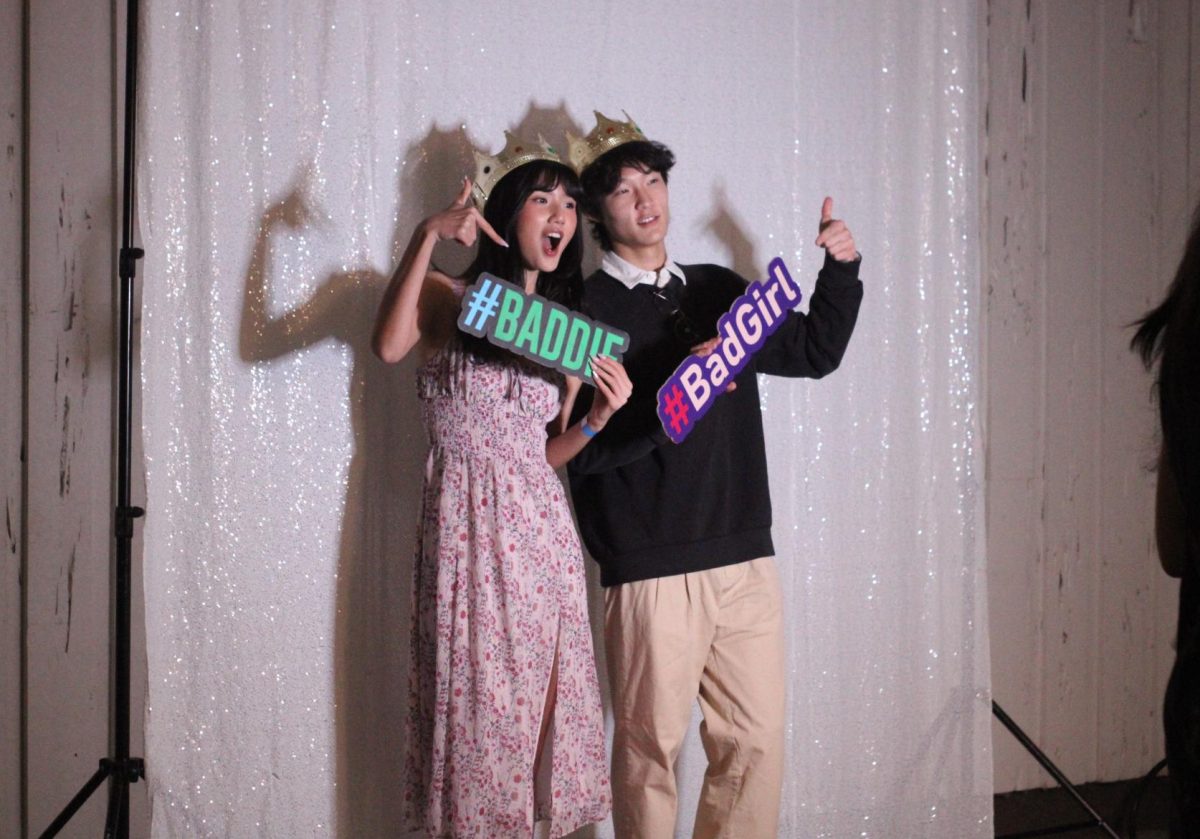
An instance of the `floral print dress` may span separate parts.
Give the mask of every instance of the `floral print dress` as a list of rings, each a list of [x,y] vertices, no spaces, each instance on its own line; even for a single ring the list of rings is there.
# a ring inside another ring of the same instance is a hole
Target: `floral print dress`
[[[471,359],[454,340],[419,369],[417,379],[429,444],[415,572],[410,685],[406,798],[409,812],[429,836],[531,837],[535,820],[550,819],[550,836],[561,836],[607,816],[611,805],[600,698],[588,620],[583,557],[561,484],[546,460],[546,425],[559,414],[561,375],[517,360],[506,363]],[[532,778],[541,721],[557,659],[554,705],[538,778]]]

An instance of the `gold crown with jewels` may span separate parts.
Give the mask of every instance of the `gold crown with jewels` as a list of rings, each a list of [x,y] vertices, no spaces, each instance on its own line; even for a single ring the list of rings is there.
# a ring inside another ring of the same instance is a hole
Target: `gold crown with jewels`
[[[648,140],[641,130],[627,113],[623,111],[627,121],[621,122],[609,119],[598,111],[594,111],[597,123],[594,129],[583,138],[574,137],[568,130],[566,134],[568,145],[568,160],[577,173],[581,173],[604,153],[628,142]]]
[[[475,151],[476,172],[473,182],[472,195],[478,209],[482,211],[494,187],[503,177],[522,165],[537,160],[543,160],[563,164],[562,160],[555,149],[539,134],[537,143],[526,142],[518,138],[509,131],[505,131],[506,144],[501,152],[494,157]]]

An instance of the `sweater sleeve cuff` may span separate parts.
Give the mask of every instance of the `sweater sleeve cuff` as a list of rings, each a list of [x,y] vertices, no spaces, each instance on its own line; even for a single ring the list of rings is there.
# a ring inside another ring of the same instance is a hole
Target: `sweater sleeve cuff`
[[[850,262],[841,262],[833,258],[830,254],[826,252],[824,263],[820,273],[820,278],[845,282],[858,280],[859,271],[862,261],[862,256],[860,252],[856,259]]]

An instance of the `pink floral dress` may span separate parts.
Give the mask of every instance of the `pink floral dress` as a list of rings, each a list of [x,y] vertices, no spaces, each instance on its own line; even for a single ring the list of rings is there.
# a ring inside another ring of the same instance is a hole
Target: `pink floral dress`
[[[611,804],[601,706],[588,618],[582,553],[560,481],[546,461],[546,424],[559,415],[561,375],[532,365],[483,362],[469,358],[454,340],[417,371],[418,389],[431,446],[426,469],[414,591],[406,798],[409,811],[429,836],[531,837],[535,820],[549,819],[555,838],[607,817]],[[554,707],[538,779],[533,779],[535,751],[557,653],[557,674]]]

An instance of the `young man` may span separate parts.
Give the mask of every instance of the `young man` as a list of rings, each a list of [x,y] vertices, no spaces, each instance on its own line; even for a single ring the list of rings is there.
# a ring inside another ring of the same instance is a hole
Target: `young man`
[[[709,760],[693,836],[775,839],[783,768],[784,674],[780,588],[772,554],[770,499],[756,374],[820,377],[837,369],[853,329],[862,295],[858,254],[848,228],[832,218],[832,200],[825,199],[816,243],[827,251],[806,315],[793,311],[679,446],[669,440],[656,414],[657,391],[689,351],[712,352],[718,318],[746,288],[746,279],[716,265],[678,265],[669,258],[665,246],[670,214],[667,180],[675,158],[665,146],[647,141],[635,124],[611,121],[597,113],[598,126],[584,139],[569,138],[571,160],[582,177],[585,209],[604,252],[602,267],[585,282],[584,308],[592,317],[630,333],[623,361],[633,384],[633,396],[568,468],[576,512],[586,545],[599,564],[605,593],[605,640],[615,726],[612,765],[615,827],[619,838],[654,839],[673,837],[677,802],[674,763],[698,697],[704,719],[700,734]]]

